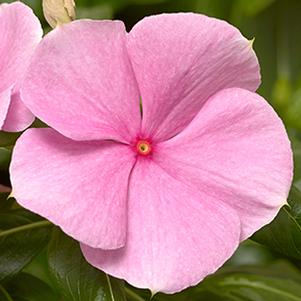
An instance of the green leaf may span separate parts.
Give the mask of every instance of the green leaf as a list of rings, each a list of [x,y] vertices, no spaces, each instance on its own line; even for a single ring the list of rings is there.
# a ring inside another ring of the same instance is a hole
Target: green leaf
[[[198,288],[199,292],[211,292],[221,297],[219,300],[225,300],[242,301],[301,301],[301,284],[289,279],[281,279],[270,277],[240,273],[233,273],[231,274],[221,275],[208,278]]]
[[[221,275],[231,274],[236,273],[240,273],[258,275],[275,278],[281,278],[293,280],[296,282],[301,283],[301,274],[297,267],[289,261],[285,259],[279,259],[269,263],[262,264],[235,266],[228,266],[226,265],[221,268],[217,273]]]
[[[290,193],[289,197],[288,202],[290,206],[286,206],[282,208],[277,216],[274,221],[257,232],[252,238],[254,240],[262,244],[267,246],[275,251],[296,259],[301,259],[301,192],[297,188],[293,186]]]
[[[250,1],[240,0],[236,0],[236,2],[234,5],[239,7],[247,16],[254,16],[261,12],[270,6],[275,0],[254,0]]]
[[[12,297],[9,294],[4,287],[0,285],[0,300],[3,301],[13,301]]]
[[[51,231],[49,226],[51,225],[49,222],[42,220],[37,216],[23,209],[21,210],[13,210],[5,212],[0,212],[0,281],[13,276],[19,272],[45,247],[49,240]]]
[[[20,273],[20,274],[13,278],[13,280],[5,284],[5,289],[14,301],[58,301],[59,297],[46,283],[39,279],[29,274],[24,273]]]
[[[11,158],[11,151],[6,148],[2,147],[0,147],[0,169],[3,170],[7,170],[9,166]]]
[[[99,5],[88,7],[78,7],[76,11],[76,15],[78,19],[82,19],[86,18],[93,19],[108,19],[113,18],[113,11],[111,6],[105,3]]]
[[[301,113],[301,87],[300,87],[292,94],[291,99],[291,104],[288,108],[286,114],[286,120],[288,124],[294,127],[298,130],[300,131],[301,129],[301,117],[300,119]],[[299,157],[300,155],[300,149],[297,150],[299,153]],[[296,163],[296,165],[300,170],[300,164],[299,167]]]
[[[4,147],[14,145],[16,141],[21,134],[19,133],[9,133],[1,131],[0,132],[0,147]]]
[[[230,14],[232,7],[232,0],[227,0],[223,1],[217,0],[197,0],[193,9],[193,11],[206,14],[210,16],[225,19],[227,19]]]
[[[7,198],[9,197],[9,193],[2,193],[1,191],[0,196],[0,210],[6,210],[11,207],[12,203],[13,203],[12,198]]]
[[[301,180],[301,148],[295,148],[294,150],[293,148],[294,158],[295,167],[294,170],[294,181],[296,181],[296,182]],[[300,115],[301,117],[301,112]]]
[[[48,252],[48,259],[50,270],[55,279],[58,286],[67,301],[126,301],[124,292],[123,283],[116,279],[112,278],[100,271],[94,268],[87,263],[83,257],[78,243],[57,229],[54,229]]]

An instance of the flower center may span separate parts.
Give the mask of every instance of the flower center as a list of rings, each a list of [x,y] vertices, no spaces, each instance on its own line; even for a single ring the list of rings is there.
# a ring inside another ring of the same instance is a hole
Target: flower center
[[[139,140],[136,145],[136,149],[138,153],[139,154],[145,156],[150,154],[152,150],[151,144],[148,141],[144,140]]]

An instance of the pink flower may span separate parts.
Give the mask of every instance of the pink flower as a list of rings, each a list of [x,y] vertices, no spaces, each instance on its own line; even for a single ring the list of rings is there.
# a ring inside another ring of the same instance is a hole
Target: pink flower
[[[11,4],[1,4],[0,7],[0,130],[10,131],[14,132],[23,130],[33,122],[34,118],[33,114],[25,107],[21,100],[19,91],[21,82],[35,48],[42,37],[42,29],[39,21],[35,16],[30,8],[20,2],[15,2]]]
[[[31,129],[21,136],[15,148],[11,168],[11,176],[14,195],[21,205],[47,218],[80,242],[85,257],[93,265],[138,287],[169,293],[177,292],[200,281],[207,275],[216,271],[233,253],[240,242],[271,221],[286,201],[292,178],[292,155],[289,141],[283,124],[271,107],[262,97],[254,93],[260,83],[259,66],[250,42],[242,36],[238,30],[225,22],[197,14],[182,13],[153,16],[143,19],[127,34],[123,22],[81,20],[58,28],[47,35],[38,47],[22,90],[25,103],[41,119],[55,129]],[[140,100],[144,109],[141,119]]]

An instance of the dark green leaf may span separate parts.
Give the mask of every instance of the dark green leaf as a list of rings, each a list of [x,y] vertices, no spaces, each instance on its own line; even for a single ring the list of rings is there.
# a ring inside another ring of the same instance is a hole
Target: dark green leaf
[[[6,210],[12,205],[13,201],[13,199],[11,198],[7,198],[9,197],[9,193],[0,193],[0,210]]]
[[[294,180],[297,182],[301,181],[301,148],[295,149],[294,150],[294,161],[295,165],[294,172]],[[300,115],[301,117],[301,112]]]
[[[241,273],[248,274],[259,275],[274,278],[279,278],[290,279],[295,281],[301,283],[301,274],[299,270],[292,263],[287,260],[281,259],[272,262],[268,264],[254,265],[230,266],[225,266],[216,273],[221,274]]]
[[[300,87],[292,94],[291,99],[291,104],[288,108],[286,114],[286,120],[288,124],[295,128],[299,131],[301,130],[301,117],[300,119],[301,113],[301,89]],[[300,157],[300,149],[295,149],[298,154]],[[296,164],[296,166],[300,171],[300,165]]]
[[[292,187],[288,201],[289,205],[282,208],[277,216],[274,221],[257,232],[252,238],[254,240],[258,242],[267,246],[273,250],[281,253],[287,256],[295,258],[301,260],[301,193],[296,187]]]
[[[1,131],[0,132],[0,147],[4,147],[14,145],[17,139],[20,135],[20,133],[9,133]]]
[[[45,248],[34,259],[31,263],[26,266],[22,271],[22,273],[25,273],[30,274],[48,284],[53,289],[57,291],[56,286],[50,274],[50,272],[48,266],[47,248]]]
[[[9,149],[2,147],[0,147],[0,169],[5,170],[7,170],[9,166],[11,157],[11,151]]]
[[[0,300],[3,301],[14,301],[7,291],[6,290],[1,284],[0,287]]]
[[[13,278],[13,280],[5,284],[5,288],[6,290],[14,301],[57,301],[59,300],[58,296],[46,283],[35,277],[29,274],[24,273],[20,273],[20,274]]]
[[[41,219],[37,216],[25,210],[12,210],[5,212],[0,212],[0,281],[1,281],[16,274],[20,271],[45,247],[49,240],[50,234],[50,223]]]
[[[242,301],[301,301],[301,284],[289,279],[281,279],[257,275],[238,273],[233,273],[207,278],[198,288],[199,292],[211,292],[221,297],[219,300],[225,300]]]
[[[49,266],[59,288],[67,301],[124,301],[125,299],[123,284],[122,282],[108,276],[102,272],[94,268],[87,263],[83,257],[78,243],[65,235],[57,229],[55,229],[48,250],[48,256]]]

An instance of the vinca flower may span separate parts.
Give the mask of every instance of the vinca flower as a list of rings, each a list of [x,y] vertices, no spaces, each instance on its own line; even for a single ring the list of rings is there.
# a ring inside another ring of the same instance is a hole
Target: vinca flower
[[[51,127],[27,130],[18,141],[14,151],[10,170],[14,196],[22,206],[45,217],[81,243],[83,254],[92,265],[135,286],[158,292],[173,293],[196,284],[208,275],[215,272],[233,253],[240,243],[264,225],[272,221],[286,201],[292,179],[292,156],[290,144],[283,124],[270,105],[255,92],[260,82],[259,65],[251,43],[235,28],[226,22],[198,14],[181,13],[150,16],[137,23],[128,34],[122,22],[81,20],[60,26],[47,35],[38,46],[28,71],[21,93],[25,103],[35,115]]]
[[[33,114],[27,109],[23,103],[19,93],[21,82],[35,48],[42,37],[42,29],[39,21],[30,8],[20,2],[15,2],[11,4],[1,4],[0,7],[0,130],[10,131],[14,132],[23,130],[33,122],[34,118]]]

